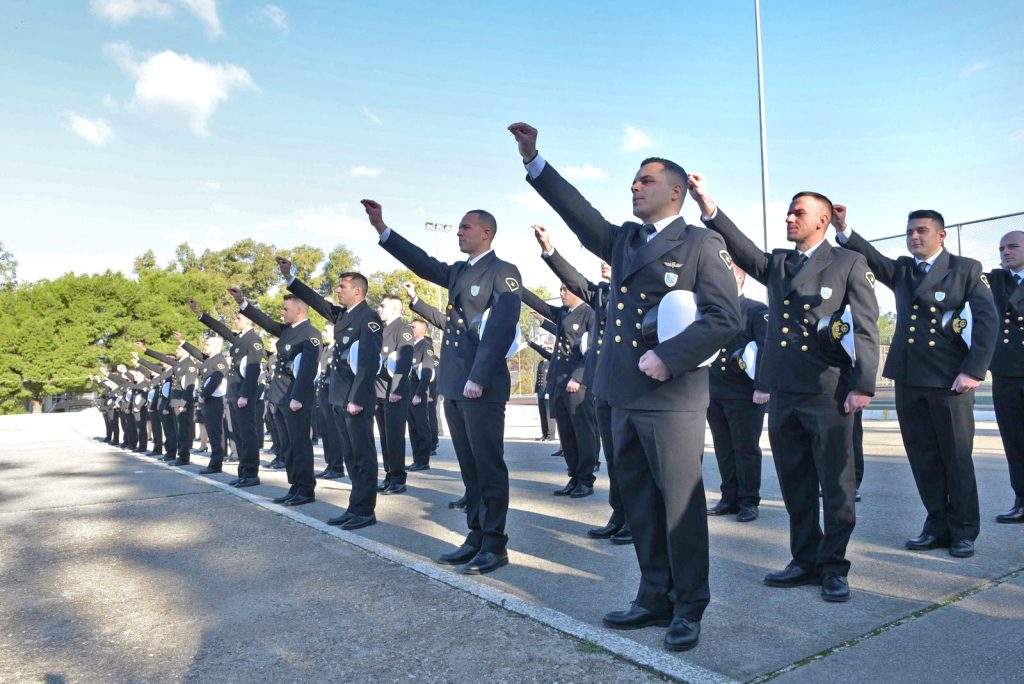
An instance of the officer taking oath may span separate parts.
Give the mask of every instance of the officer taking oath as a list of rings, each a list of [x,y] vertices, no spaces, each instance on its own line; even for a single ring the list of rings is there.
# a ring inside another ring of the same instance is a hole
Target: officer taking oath
[[[449,289],[449,302],[446,310],[442,359],[439,370],[438,391],[445,399],[445,412],[466,490],[468,535],[460,548],[439,558],[441,563],[460,564],[464,574],[484,574],[508,564],[506,525],[509,497],[508,471],[503,459],[504,415],[512,383],[505,358],[519,335],[518,325],[521,302],[521,278],[517,267],[498,258],[491,246],[497,229],[495,217],[484,210],[472,210],[461,219],[457,233],[460,250],[470,259],[448,265],[433,258],[388,227],[383,220],[380,204],[371,200],[361,200],[371,224],[380,236],[380,245],[420,277]]]
[[[919,550],[948,547],[951,557],[971,557],[980,528],[979,504],[973,461],[975,391],[986,374],[996,341],[996,314],[989,284],[978,261],[950,254],[942,245],[946,236],[943,215],[931,209],[910,212],[906,229],[907,248],[911,255],[888,259],[846,224],[846,207],[836,204],[833,222],[840,245],[864,255],[879,281],[891,289],[896,296],[897,324],[884,369],[884,376],[895,381],[897,414],[905,449],[927,517],[919,535],[905,542],[906,549]],[[969,329],[964,321],[974,320]]]
[[[708,393],[707,359],[736,333],[741,325],[736,290],[722,238],[703,228],[688,225],[679,214],[686,194],[686,173],[679,165],[662,158],[644,159],[631,185],[633,213],[639,220],[618,226],[607,221],[536,152],[537,129],[521,122],[510,126],[526,168],[528,182],[560,216],[586,248],[613,267],[608,327],[601,345],[594,391],[611,403],[615,466],[641,572],[640,586],[630,609],[606,613],[603,624],[614,629],[633,629],[651,626],[669,626],[663,643],[668,650],[682,651],[698,645],[702,615],[710,600],[708,530],[701,466]],[[684,299],[688,296],[699,317],[681,332],[665,339],[650,339],[641,334],[646,313],[665,298]]]
[[[786,216],[786,236],[796,249],[777,249],[768,255],[744,235],[708,195],[705,179],[698,174],[690,174],[690,192],[699,205],[705,225],[723,235],[731,256],[746,273],[767,286],[769,322],[760,380],[770,389],[769,436],[781,490],[789,517],[792,560],[784,570],[768,574],[763,581],[770,587],[789,587],[820,583],[822,599],[832,602],[849,601],[847,546],[855,525],[856,484],[852,438],[854,413],[866,407],[874,394],[879,350],[877,325],[878,309],[874,291],[875,278],[862,255],[833,248],[825,238],[833,213],[832,203],[820,193],[802,192],[793,197]],[[824,532],[819,525],[819,485],[824,509]]]

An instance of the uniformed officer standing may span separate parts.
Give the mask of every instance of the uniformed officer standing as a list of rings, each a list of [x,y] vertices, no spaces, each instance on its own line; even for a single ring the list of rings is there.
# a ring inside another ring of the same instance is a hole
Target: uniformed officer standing
[[[549,394],[547,390],[548,372],[551,362],[543,356],[536,366],[534,391],[536,396],[541,430],[541,435],[536,441],[548,441],[554,438],[552,430],[554,419],[550,414],[549,403]]]
[[[319,368],[319,351],[322,336],[307,319],[307,305],[292,294],[285,295],[282,307],[283,324],[273,320],[265,313],[245,300],[240,289],[232,287],[227,290],[240,306],[240,311],[257,325],[278,338],[274,380],[270,388],[269,399],[283,417],[284,429],[281,434],[282,450],[286,456],[284,461],[290,487],[286,495],[276,498],[272,502],[288,506],[298,506],[315,501],[315,487],[313,451],[311,439],[311,421],[315,406],[314,382]]]
[[[204,348],[201,350],[180,337],[181,345],[191,356],[202,363],[197,388],[198,401],[203,412],[210,446],[210,459],[207,466],[198,472],[201,474],[209,474],[222,472],[225,450],[224,429],[224,398],[227,388],[226,376],[228,365],[227,359],[223,353],[223,337],[208,337],[204,342]],[[181,333],[174,333],[177,338]]]
[[[163,433],[159,403],[162,395],[161,388],[171,375],[171,369],[161,364],[157,364],[145,359],[140,358],[133,351],[133,359],[152,373],[151,379],[148,385],[146,401],[152,444],[152,450],[145,453],[151,456],[161,456],[163,445]]]
[[[658,158],[645,159],[631,184],[633,213],[642,222],[628,222],[620,226],[608,222],[536,152],[537,130],[520,122],[509,127],[518,144],[530,184],[561,217],[586,248],[613,267],[608,329],[601,345],[594,392],[611,402],[615,467],[632,531],[641,572],[640,587],[630,609],[606,613],[603,624],[614,629],[633,629],[654,625],[669,626],[663,645],[670,650],[686,650],[698,645],[702,615],[710,600],[707,516],[701,469],[708,390],[708,371],[701,364],[739,330],[738,300],[721,239],[705,229],[687,225],[679,214],[686,194],[686,172],[674,162]],[[641,335],[643,316],[673,290],[692,291],[700,317],[679,334],[652,346]]]
[[[592,391],[582,383],[585,366],[585,340],[596,318],[593,309],[567,288],[566,284],[561,284],[559,290],[562,306],[557,308],[548,304],[528,289],[523,288],[523,303],[554,324],[556,329],[548,384],[553,410],[570,479],[566,485],[553,493],[557,496],[566,496],[576,499],[593,495],[595,478],[594,472],[598,459],[599,442]]]
[[[953,557],[971,557],[980,527],[979,504],[972,457],[974,433],[974,392],[986,374],[996,344],[996,315],[990,288],[979,261],[950,254],[943,245],[946,234],[942,215],[930,209],[910,212],[906,231],[909,256],[890,260],[846,225],[845,207],[838,205],[834,219],[839,243],[864,255],[879,280],[893,290],[897,300],[897,324],[883,374],[896,382],[896,408],[905,448],[927,516],[920,535],[905,542],[908,549],[917,550],[946,547]],[[956,323],[943,325],[943,319],[956,320],[968,304],[974,322],[968,341],[961,334]]]
[[[179,345],[175,350],[175,357],[159,353],[147,348],[141,341],[135,343],[147,355],[172,367],[169,385],[165,383],[163,408],[171,418],[169,431],[167,421],[164,425],[164,433],[172,435],[176,456],[173,460],[170,453],[163,460],[177,466],[190,465],[191,448],[194,438],[195,387],[199,376],[199,369],[186,350]]]
[[[420,277],[449,289],[442,360],[439,371],[438,390],[445,400],[445,412],[466,490],[468,535],[460,548],[439,558],[442,563],[462,564],[463,574],[484,574],[508,564],[506,525],[509,496],[508,472],[503,457],[504,415],[512,383],[505,358],[517,337],[521,298],[521,278],[516,266],[498,259],[491,246],[498,227],[492,214],[482,210],[472,210],[461,219],[457,234],[460,248],[470,259],[450,265],[440,262],[390,229],[383,221],[379,204],[371,200],[362,200],[371,224],[380,234],[380,245]]]
[[[413,335],[410,326],[402,320],[402,300],[395,295],[384,295],[377,310],[385,326],[382,333],[382,362],[377,381],[377,398],[375,416],[381,447],[385,476],[377,490],[386,495],[400,494],[406,491],[407,474],[405,468],[405,435],[411,398],[410,375],[413,353]]]
[[[336,415],[330,401],[330,389],[335,351],[334,332],[334,323],[328,323],[324,328],[319,362],[320,372],[316,387],[317,419],[318,430],[323,442],[324,457],[326,464],[325,470],[316,474],[317,478],[334,480],[345,476],[345,462],[349,458],[345,455],[346,443],[341,434],[340,419]]]
[[[1001,269],[995,269],[988,274],[998,315],[1003,319],[1002,335],[998,335],[995,351],[990,367],[993,384],[993,402],[1009,469],[1010,484],[1015,496],[1013,507],[995,517],[998,523],[1024,523],[1024,285],[1024,231],[1011,231],[1002,237],[999,245]]]
[[[734,263],[733,270],[739,295],[743,329],[721,349],[717,359],[710,367],[710,403],[707,416],[721,477],[721,500],[707,512],[716,516],[735,514],[737,522],[751,522],[757,518],[760,495],[762,452],[759,444],[770,394],[768,387],[759,375],[768,326],[768,307],[759,301],[748,299],[742,294],[746,274]],[[743,355],[748,347],[754,354]]]
[[[231,361],[228,376],[227,396],[230,421],[236,441],[236,447],[239,460],[237,478],[228,483],[232,486],[241,488],[259,485],[259,436],[263,429],[262,413],[260,409],[258,380],[261,372],[261,363],[265,354],[262,341],[249,318],[239,314],[234,318],[234,331],[200,309],[194,299],[189,299],[189,306],[204,325],[229,343]]]
[[[722,235],[733,259],[747,274],[766,285],[768,291],[769,327],[758,382],[770,390],[769,435],[782,494],[790,520],[791,563],[782,571],[768,574],[763,581],[769,586],[786,587],[822,583],[821,597],[828,602],[846,602],[850,597],[846,549],[856,522],[855,504],[856,486],[852,438],[854,413],[866,407],[874,394],[878,359],[877,302],[874,292],[875,279],[863,257],[847,250],[833,248],[825,238],[834,207],[825,195],[801,191],[791,200],[786,219],[787,239],[796,245],[796,250],[777,249],[768,255],[744,235],[709,197],[703,177],[691,173],[689,190],[699,204],[705,224]],[[819,524],[819,485],[824,509],[824,533]],[[849,351],[835,344],[846,341]],[[848,312],[849,322],[837,319]]]
[[[435,373],[436,363],[432,340],[426,336],[428,325],[423,319],[414,319],[411,324],[414,343],[413,350],[410,390],[412,395],[408,415],[408,428],[414,462],[406,469],[411,473],[429,469],[432,441],[428,412],[430,407],[428,400],[429,387]]]

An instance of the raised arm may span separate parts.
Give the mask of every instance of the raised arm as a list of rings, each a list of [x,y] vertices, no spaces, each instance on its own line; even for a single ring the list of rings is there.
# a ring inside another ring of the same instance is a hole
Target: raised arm
[[[423,250],[402,237],[390,229],[383,221],[381,205],[373,200],[365,199],[361,201],[367,214],[369,221],[380,237],[380,245],[417,275],[424,279],[447,288],[449,284],[449,276],[450,266],[430,256]]]
[[[559,313],[559,309],[545,302],[532,292],[525,288],[522,288],[522,302],[545,318],[552,321],[556,320]]]
[[[287,289],[314,310],[330,322],[336,321],[344,309],[326,300],[322,295],[311,288],[298,278],[291,274],[292,262],[285,257],[277,256],[276,261],[286,282]]]
[[[836,240],[842,247],[858,252],[864,256],[877,281],[881,282],[891,289],[895,283],[896,261],[881,254],[873,245],[851,229],[846,222],[846,206],[837,203],[834,208],[832,223],[836,230]]]
[[[279,337],[281,336],[286,327],[282,324],[272,319],[264,312],[250,302],[244,299],[240,290],[233,287],[227,290],[239,305],[241,313],[272,335]]]
[[[552,352],[546,349],[546,348],[532,340],[528,340],[527,344],[543,358],[550,361],[552,357]]]

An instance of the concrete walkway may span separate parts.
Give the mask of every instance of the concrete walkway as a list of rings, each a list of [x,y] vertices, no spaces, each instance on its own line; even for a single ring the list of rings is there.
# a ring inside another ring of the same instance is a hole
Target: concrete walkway
[[[615,633],[599,626],[604,611],[627,606],[639,578],[633,549],[586,539],[585,530],[604,523],[608,513],[603,472],[597,496],[573,502],[550,494],[566,480],[552,443],[534,443],[535,428],[510,421],[506,451],[513,487],[509,523],[511,565],[489,576],[468,578],[432,561],[464,537],[464,517],[445,504],[462,493],[457,467],[446,439],[428,472],[411,474],[409,494],[378,499],[378,524],[351,534],[322,524],[347,504],[347,480],[320,483],[316,503],[290,511],[268,502],[285,489],[284,473],[263,472],[263,486],[240,491],[225,487],[230,473],[207,478],[193,474],[206,462],[176,470],[94,441],[103,424],[97,413],[0,418],[0,681],[355,681],[640,681],[663,678],[693,681],[820,681],[852,675],[855,681],[931,681],[1014,682],[1024,680],[1024,526],[991,523],[1011,502],[1003,453],[993,424],[979,424],[975,458],[984,520],[976,557],[957,561],[941,550],[915,554],[902,549],[903,540],[918,533],[923,514],[894,422],[866,422],[867,469],[850,556],[852,602],[826,605],[813,586],[787,590],[765,588],[760,577],[788,562],[786,516],[767,449],[763,472],[761,519],[749,524],[711,519],[712,596],[698,649],[678,656],[661,650],[662,629]],[[710,447],[704,465],[709,504],[717,499],[718,474]]]

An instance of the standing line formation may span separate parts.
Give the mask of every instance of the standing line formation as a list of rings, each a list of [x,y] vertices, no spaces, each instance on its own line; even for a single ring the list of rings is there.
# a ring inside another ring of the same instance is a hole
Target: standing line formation
[[[422,279],[448,289],[443,311],[421,300],[411,282],[403,285],[414,321],[405,323],[403,297],[386,292],[375,311],[367,302],[369,280],[357,271],[338,275],[332,302],[294,276],[290,260],[276,257],[287,293],[277,320],[229,287],[239,311],[230,328],[189,301],[189,308],[211,332],[200,350],[178,335],[175,355],[159,354],[138,341],[132,364],[96,376],[106,427],[105,441],[151,454],[175,465],[189,465],[198,412],[210,447],[210,461],[200,474],[221,473],[225,461],[238,460],[235,488],[257,486],[265,425],[275,440],[272,468],[285,469],[290,490],[273,502],[294,507],[314,502],[317,479],[351,478],[348,508],[327,522],[351,531],[376,523],[376,497],[406,494],[409,474],[429,469],[438,444],[438,412],[442,406],[466,492],[448,506],[465,510],[467,532],[461,544],[437,559],[467,574],[488,574],[508,564],[509,473],[504,458],[505,411],[512,387],[507,360],[527,344],[542,356],[536,387],[544,441],[557,433],[569,481],[553,493],[573,501],[592,496],[603,453],[609,482],[609,518],[587,536],[635,547],[641,582],[627,607],[606,613],[603,624],[616,630],[665,627],[664,647],[683,652],[699,644],[702,615],[710,603],[708,516],[730,516],[747,524],[759,518],[762,455],[759,440],[765,420],[790,529],[790,563],[763,578],[770,587],[820,585],[822,599],[835,604],[850,600],[848,545],[854,531],[863,470],[862,412],[873,399],[880,355],[876,287],[879,282],[896,295],[897,322],[882,374],[895,382],[899,428],[925,514],[919,534],[904,543],[909,550],[947,549],[952,558],[972,557],[982,524],[972,458],[976,389],[991,372],[994,404],[1015,502],[996,522],[1024,523],[1024,232],[1012,231],[999,241],[1001,267],[984,274],[979,262],[946,251],[944,218],[935,210],[910,211],[906,231],[908,256],[886,258],[847,223],[847,208],[814,191],[797,192],[786,213],[786,238],[795,248],[763,252],[711,198],[707,178],[661,156],[643,160],[631,184],[633,222],[609,223],[537,150],[537,129],[518,122],[509,126],[524,164],[526,181],[563,221],[578,243],[601,259],[599,279],[591,282],[556,250],[549,228],[532,226],[542,260],[561,281],[559,306],[524,288],[518,267],[494,250],[498,220],[483,208],[466,211],[456,233],[465,260],[445,264],[386,224],[380,203],[361,200],[380,247]],[[710,426],[721,477],[721,499],[708,509],[702,476],[705,424]],[[551,348],[523,338],[518,319],[524,302],[555,340]],[[768,304],[743,296],[747,276],[766,285]],[[680,214],[687,196],[698,205],[703,226],[688,225]],[[322,437],[327,468],[315,474],[312,435]],[[307,319],[310,307],[328,321],[321,332]],[[431,324],[444,332],[437,351],[427,333]],[[376,423],[384,476],[378,482]],[[405,463],[407,432],[413,461]]]

